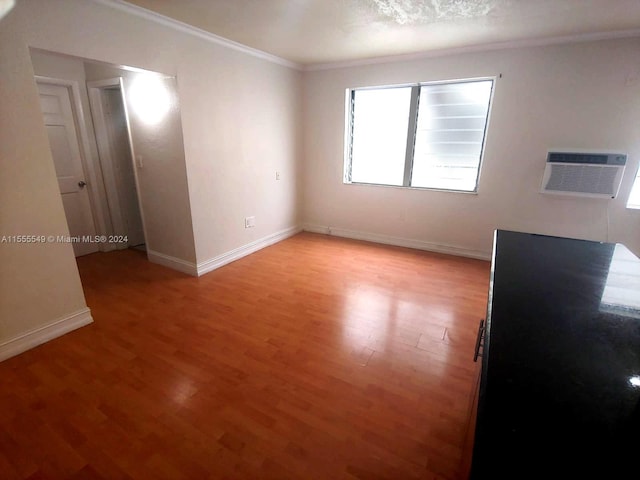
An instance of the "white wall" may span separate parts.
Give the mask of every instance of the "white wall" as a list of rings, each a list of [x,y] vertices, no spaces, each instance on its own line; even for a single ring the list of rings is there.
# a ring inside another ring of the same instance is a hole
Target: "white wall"
[[[218,55],[208,65],[194,55],[193,49],[185,48],[182,53],[193,69],[188,72],[178,72],[178,84],[183,115],[183,123],[197,257],[199,262],[212,259],[239,246],[298,225],[301,219],[299,209],[299,167],[301,152],[301,73],[261,61],[246,58],[232,51],[220,50]],[[244,229],[245,216],[256,216],[256,228]],[[281,172],[280,180],[275,179],[275,171]]]
[[[640,158],[640,38],[621,40],[518,49],[438,57],[410,61],[306,72],[304,78],[304,190],[303,216],[308,228],[321,231],[326,227],[348,230],[348,234],[366,233],[365,237],[394,240],[424,248],[457,247],[465,254],[487,257],[491,250],[493,229],[500,228],[603,241],[621,242],[640,255],[640,212],[624,208]],[[486,144],[485,156],[477,195],[372,186],[342,184],[346,88],[499,75],[503,77],[497,80]],[[611,201],[538,194],[548,149],[562,148],[627,152],[628,162],[619,197]]]
[[[246,54],[91,1],[79,0],[60,0],[54,1],[22,0],[0,23],[0,74],[2,81],[0,92],[0,235],[37,234],[68,235],[45,130],[43,125],[28,46],[116,64],[133,66],[177,76],[182,118],[187,181],[195,244],[195,261],[200,263],[299,224],[298,174],[301,74],[287,67]],[[27,332],[44,327],[86,307],[71,244],[6,245],[0,244],[0,346],[12,342]],[[255,214],[257,227],[244,229],[244,218]],[[282,171],[281,180],[275,181],[275,169]]]

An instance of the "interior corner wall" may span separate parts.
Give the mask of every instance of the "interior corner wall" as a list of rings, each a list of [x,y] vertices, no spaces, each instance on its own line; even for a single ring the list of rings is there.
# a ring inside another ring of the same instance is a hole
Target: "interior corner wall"
[[[305,223],[315,229],[328,227],[362,233],[370,237],[403,239],[414,244],[448,248],[488,257],[491,251],[493,232],[497,228],[602,241],[621,242],[640,255],[640,211],[625,209],[640,157],[640,38],[491,51],[304,72],[304,188],[303,215]],[[478,193],[468,194],[343,183],[345,92],[348,88],[501,75],[496,81]],[[618,197],[612,200],[557,196],[539,193],[547,152],[557,148],[628,153],[627,166]]]
[[[301,72],[231,48],[97,2],[82,0],[59,0],[52,2],[21,0],[0,22],[0,73],[3,79],[0,93],[0,235],[38,234],[67,235],[68,231],[40,108],[28,47],[121,65],[127,65],[177,76],[182,120],[189,205],[193,221],[184,235],[193,239],[196,263],[204,262],[297,226],[300,222],[298,181],[299,173]],[[61,318],[86,307],[71,244],[47,244],[0,245],[0,345],[32,330],[46,327]],[[244,217],[256,216],[256,228],[245,229]],[[275,171],[280,172],[280,180],[276,180]]]
[[[0,350],[48,325],[54,324],[86,309],[86,305],[71,243],[49,241],[48,237],[68,236],[69,234],[41,110],[24,31],[14,19],[20,13],[14,11],[0,23],[0,76],[3,80],[0,93]],[[34,236],[39,241],[28,243],[18,242],[19,236]]]

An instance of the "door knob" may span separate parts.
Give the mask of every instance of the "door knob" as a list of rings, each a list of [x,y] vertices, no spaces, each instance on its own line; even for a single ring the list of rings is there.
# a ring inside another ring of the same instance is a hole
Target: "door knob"
[[[79,188],[81,189],[85,187],[87,185],[85,181],[79,181],[78,184]]]

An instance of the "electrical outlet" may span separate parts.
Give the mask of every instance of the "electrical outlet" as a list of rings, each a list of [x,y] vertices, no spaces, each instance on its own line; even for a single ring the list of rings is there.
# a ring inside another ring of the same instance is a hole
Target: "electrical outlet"
[[[277,171],[275,173],[276,180],[280,180],[280,173],[281,172]]]
[[[245,217],[245,228],[250,228],[255,227],[255,216],[251,216],[249,217]]]

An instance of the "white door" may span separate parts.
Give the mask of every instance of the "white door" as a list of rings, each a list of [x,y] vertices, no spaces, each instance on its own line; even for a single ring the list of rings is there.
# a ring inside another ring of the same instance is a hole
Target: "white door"
[[[110,88],[102,90],[103,110],[105,117],[105,123],[110,144],[111,159],[117,186],[118,196],[124,230],[122,234],[128,238],[128,246],[137,246],[145,243],[143,225],[139,207],[133,162],[129,140],[126,114],[120,88]]]
[[[99,251],[99,244],[95,242],[82,241],[83,237],[95,237],[96,231],[87,189],[86,179],[82,164],[77,132],[68,88],[64,86],[44,83],[37,83],[40,94],[40,101],[54,163],[67,221],[71,237],[82,240],[73,242],[75,257]]]

